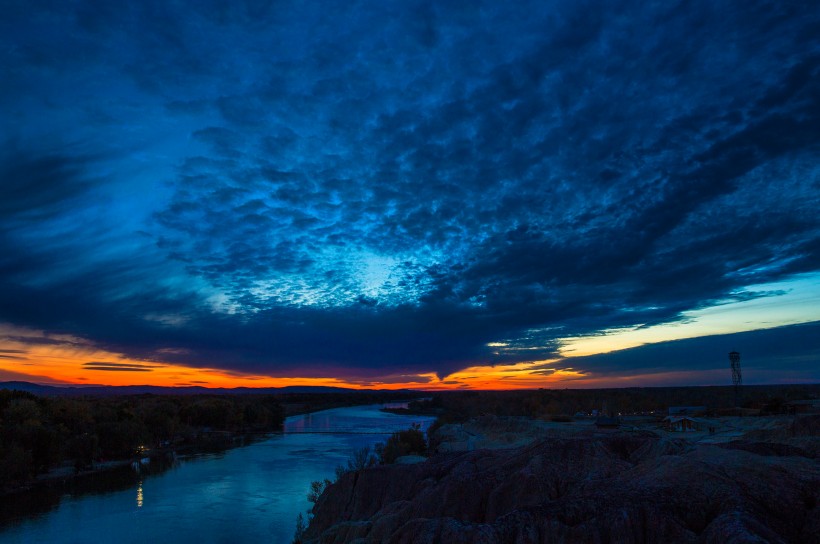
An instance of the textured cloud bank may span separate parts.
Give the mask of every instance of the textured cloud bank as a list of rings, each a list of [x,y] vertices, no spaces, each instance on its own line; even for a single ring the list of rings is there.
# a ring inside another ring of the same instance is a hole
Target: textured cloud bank
[[[120,6],[84,1],[10,5],[2,26],[0,102],[9,113],[0,176],[0,321],[74,336],[102,348],[139,358],[281,375],[405,376],[433,371],[442,375],[473,364],[545,359],[555,353],[557,338],[609,328],[666,322],[686,311],[744,295],[743,287],[820,270],[820,136],[820,15],[806,4],[745,2],[668,4],[534,2],[503,7],[492,1],[465,8],[457,3],[191,3],[135,2]]]

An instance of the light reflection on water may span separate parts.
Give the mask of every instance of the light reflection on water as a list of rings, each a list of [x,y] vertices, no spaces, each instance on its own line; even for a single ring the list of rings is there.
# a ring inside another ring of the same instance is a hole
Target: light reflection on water
[[[433,419],[416,416],[402,416],[380,412],[378,406],[339,408],[287,419],[284,433],[274,435],[266,440],[215,455],[201,455],[182,462],[166,472],[145,478],[130,488],[103,494],[65,497],[56,508],[46,513],[0,530],[0,544],[116,542],[135,543],[170,541],[177,543],[291,543],[297,514],[310,508],[306,496],[310,481],[333,477],[335,467],[345,464],[354,450],[384,440],[388,433],[408,428],[411,423],[420,423],[425,429]],[[356,432],[381,433],[385,434],[343,434]]]

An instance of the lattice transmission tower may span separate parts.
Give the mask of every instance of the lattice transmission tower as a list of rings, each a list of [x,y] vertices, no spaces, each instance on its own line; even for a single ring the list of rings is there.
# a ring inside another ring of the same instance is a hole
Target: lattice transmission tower
[[[735,406],[738,406],[739,392],[742,385],[742,376],[740,360],[740,353],[736,351],[729,352],[729,357],[732,374],[732,381],[734,388]]]

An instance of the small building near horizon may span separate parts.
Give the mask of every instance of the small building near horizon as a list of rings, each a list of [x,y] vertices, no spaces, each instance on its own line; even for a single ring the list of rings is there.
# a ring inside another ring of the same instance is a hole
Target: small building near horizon
[[[675,432],[690,432],[704,430],[710,427],[709,422],[688,415],[676,416],[670,415],[663,419],[668,431]]]

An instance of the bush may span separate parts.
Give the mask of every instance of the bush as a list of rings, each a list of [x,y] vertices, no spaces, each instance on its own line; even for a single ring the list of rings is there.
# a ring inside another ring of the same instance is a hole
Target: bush
[[[355,451],[352,457],[348,460],[347,469],[349,471],[358,471],[368,467],[373,466],[377,463],[377,459],[368,446]]]
[[[321,481],[312,481],[310,485],[310,489],[307,495],[308,501],[312,503],[316,503],[321,495],[328,486],[332,484],[331,480],[325,479]]]
[[[427,451],[427,445],[424,434],[419,425],[415,424],[409,429],[394,433],[387,439],[386,443],[377,447],[377,451],[381,463],[386,464],[392,464],[400,457],[407,455],[426,455]]]
[[[297,516],[295,532],[292,544],[301,544],[304,536],[304,533],[307,527],[305,521],[304,517],[301,512]]]

